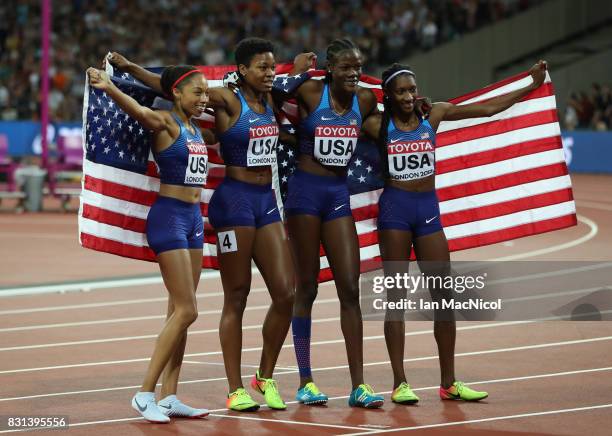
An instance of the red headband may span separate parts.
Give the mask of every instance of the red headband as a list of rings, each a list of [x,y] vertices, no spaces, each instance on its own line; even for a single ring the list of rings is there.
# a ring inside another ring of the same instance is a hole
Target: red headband
[[[190,75],[194,73],[199,73],[200,71],[196,69],[192,70],[191,70],[180,76],[173,84],[171,88],[171,90],[174,90],[179,83],[185,78]]]

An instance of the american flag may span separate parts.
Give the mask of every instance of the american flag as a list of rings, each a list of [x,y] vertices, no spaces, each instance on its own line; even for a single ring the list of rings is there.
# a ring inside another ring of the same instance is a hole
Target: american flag
[[[509,109],[492,117],[441,123],[436,140],[436,188],[440,200],[441,218],[452,251],[481,246],[572,226],[577,222],[570,180],[564,158],[552,84],[548,73],[545,83]],[[138,259],[153,260],[144,232],[147,213],[157,194],[159,182],[149,147],[150,136],[100,92],[86,86],[84,101],[84,175],[79,222],[80,241],[84,247]],[[376,229],[377,203],[383,184],[380,158],[375,146],[367,141],[361,140],[349,165],[348,178],[353,213],[359,238],[362,272],[378,265],[380,259]],[[202,193],[201,204],[205,222],[205,240],[203,266],[217,268],[215,239],[206,217],[208,200],[224,174],[222,162],[213,144],[210,153],[209,181]],[[523,73],[450,101],[456,104],[467,104],[507,93],[531,83],[529,73]],[[297,151],[280,143],[277,164],[273,169],[273,183],[281,211],[288,178],[295,169]],[[120,71],[112,80],[143,104],[150,106],[161,97]],[[286,116],[280,121],[281,127],[294,134],[297,110],[293,102],[282,106]],[[223,74],[234,67],[201,67],[211,86],[220,86]],[[371,88],[380,100],[382,96],[379,79],[363,76],[359,85]],[[321,281],[333,279],[327,259],[321,247]],[[285,75],[291,66],[283,65],[277,72]],[[202,121],[204,125],[211,126],[213,119],[209,116]],[[311,74],[315,80],[324,74],[318,71]],[[293,80],[287,76],[287,86]]]

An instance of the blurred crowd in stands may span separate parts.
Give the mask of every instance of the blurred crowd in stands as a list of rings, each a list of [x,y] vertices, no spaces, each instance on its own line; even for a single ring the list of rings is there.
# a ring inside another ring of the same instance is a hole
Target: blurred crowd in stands
[[[180,63],[205,64],[209,65],[233,63],[232,52],[236,43],[245,36],[259,36],[273,40],[277,49],[277,61],[291,61],[295,54],[305,50],[317,52],[320,67],[325,60],[325,48],[334,38],[349,36],[360,46],[366,59],[366,72],[404,58],[418,51],[426,50],[493,22],[506,18],[543,0],[267,0],[259,1],[237,0],[216,1],[208,0],[68,0],[52,2],[52,56],[50,106],[53,121],[80,120],[85,69],[91,65],[99,65],[105,53],[112,49],[145,66],[157,66]],[[37,119],[39,111],[39,74],[41,50],[41,21],[40,0],[3,0],[0,5],[0,120]]]
[[[597,83],[593,83],[589,92],[583,91],[571,94],[567,101],[564,117],[564,126],[566,130],[585,129],[590,129],[598,131],[603,131],[612,130],[612,92],[609,84],[601,85]]]

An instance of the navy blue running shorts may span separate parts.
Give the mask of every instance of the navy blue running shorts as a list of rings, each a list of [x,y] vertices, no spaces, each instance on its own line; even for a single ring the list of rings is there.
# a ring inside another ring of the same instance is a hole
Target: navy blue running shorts
[[[285,209],[287,216],[296,215],[310,215],[319,216],[323,222],[351,215],[350,198],[346,178],[338,177],[334,177],[320,176],[302,171],[296,170],[292,176],[288,179],[288,190],[287,199],[285,203]]]
[[[424,236],[442,230],[442,225],[440,219],[439,203],[435,190],[424,192],[411,192],[388,186],[386,186],[379,199],[378,230],[384,230],[393,229],[409,231],[416,237]]]
[[[176,249],[203,249],[203,221],[199,202],[195,203],[189,203],[169,197],[159,196],[151,207],[147,217],[146,230],[148,245],[157,255],[163,252]]]
[[[274,193],[270,185],[259,185],[240,181],[227,177],[216,189],[211,198],[208,210],[208,216],[210,223],[215,229],[227,227],[244,226],[259,228],[281,220]]]

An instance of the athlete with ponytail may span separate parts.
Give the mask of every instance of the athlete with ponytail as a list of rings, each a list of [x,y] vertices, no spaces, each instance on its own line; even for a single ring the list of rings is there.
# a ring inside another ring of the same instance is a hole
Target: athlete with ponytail
[[[546,62],[540,61],[530,69],[533,82],[524,88],[478,103],[459,105],[444,102],[431,105],[419,99],[415,73],[407,66],[395,64],[382,73],[382,87],[384,95],[384,112],[368,118],[362,128],[365,134],[378,142],[386,175],[385,188],[379,200],[378,231],[380,250],[386,274],[405,273],[412,246],[422,271],[427,274],[447,274],[450,260],[449,248],[440,220],[440,213],[435,188],[435,135],[440,122],[491,116],[507,109],[542,84],[545,78]],[[477,401],[487,397],[487,393],[473,390],[455,378],[454,359],[456,324],[452,315],[440,320],[437,313],[434,319],[434,334],[438,347],[441,375],[439,394],[442,399]],[[402,313],[401,320],[394,319],[395,314],[388,313],[384,326],[384,332],[394,377],[392,401],[403,404],[414,404],[419,400],[407,382],[403,364],[404,358],[405,326]],[[442,290],[430,289],[433,299],[437,298],[435,294]],[[406,165],[405,162],[417,162],[419,165]],[[422,115],[429,111],[428,120]]]
[[[183,404],[176,396],[179,375],[185,349],[188,328],[198,317],[196,293],[202,266],[203,236],[203,223],[200,208],[200,195],[207,176],[207,149],[199,129],[192,121],[192,117],[201,116],[209,99],[207,80],[195,66],[183,65],[165,68],[160,79],[160,87],[167,96],[173,100],[172,111],[155,111],[140,105],[116,87],[105,72],[92,68],[87,70],[91,86],[102,90],[116,102],[118,106],[153,134],[153,153],[160,171],[160,192],[147,217],[146,230],[148,245],[155,253],[169,296],[167,318],[164,327],[159,335],[141,388],[132,399],[132,407],[150,422],[167,423],[171,417],[202,417],[208,415],[207,409],[196,409]],[[156,405],[155,396],[155,387],[163,371],[160,400]]]

